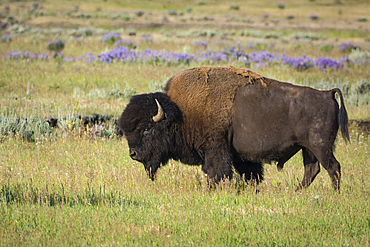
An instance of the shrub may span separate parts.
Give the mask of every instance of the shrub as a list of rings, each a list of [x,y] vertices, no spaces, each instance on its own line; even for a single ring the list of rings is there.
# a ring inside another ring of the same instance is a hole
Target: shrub
[[[48,46],[47,47],[48,50],[58,52],[62,50],[65,46],[65,43],[60,39],[57,40],[49,42]]]
[[[136,31],[133,29],[129,29],[127,32],[128,35],[131,36],[136,36]]]
[[[134,95],[138,93],[137,92],[135,88],[130,88],[126,83],[123,90],[116,84],[113,88],[109,89],[103,89],[95,88],[91,89],[87,95],[86,96],[91,100],[96,99],[120,99],[129,98]],[[74,97],[79,98],[86,95],[83,92],[81,92],[79,88],[75,88],[74,91]]]
[[[120,14],[120,19],[124,20],[125,21],[129,21],[131,19],[128,13],[125,12]]]
[[[333,49],[333,44],[331,43],[325,43],[319,47],[319,49],[320,51],[329,52]]]
[[[56,16],[57,14],[55,11],[51,10],[46,10],[46,11],[45,15],[50,16]]]
[[[287,19],[289,20],[294,19],[294,15],[287,15],[286,18]]]
[[[240,18],[236,16],[231,16],[227,18],[227,21],[240,21]]]
[[[367,20],[367,18],[363,17],[359,17],[358,19],[357,17],[357,21],[362,22],[366,22]]]
[[[175,16],[178,14],[177,11],[178,10],[172,10],[174,9],[170,10],[167,11],[168,15]]]
[[[283,3],[278,3],[277,6],[279,9],[284,9],[285,8],[285,4]]]
[[[254,20],[250,19],[242,19],[242,22],[247,23],[254,23]]]
[[[140,11],[136,11],[135,14],[136,16],[140,17],[144,15],[146,13],[142,10],[138,10]]]
[[[16,20],[15,19],[14,16],[10,15],[9,14],[6,18],[7,22],[12,23]]]
[[[229,9],[232,10],[239,10],[239,5],[230,5]]]
[[[358,94],[370,94],[370,82],[363,80],[358,82],[357,83],[356,87],[357,85],[356,92]]]
[[[91,29],[87,28],[84,30],[84,35],[87,36],[92,36],[93,35],[93,31]]]
[[[37,9],[39,7],[39,3],[36,2],[32,4],[32,8]]]
[[[314,14],[312,14],[308,17],[312,20],[317,20],[319,18],[318,15]]]
[[[166,84],[170,77],[166,76],[167,75],[162,75],[160,79],[158,80],[153,80],[150,82],[149,83],[149,91],[153,93],[155,92],[159,92],[163,91],[164,88]]]
[[[293,33],[290,37],[291,39],[298,40],[305,40],[309,41],[318,40],[324,40],[328,37],[320,34],[313,33],[299,32],[297,33]]]
[[[188,13],[191,13],[192,11],[192,6],[187,6],[189,7],[186,7],[185,11]]]
[[[196,5],[205,5],[206,3],[204,1],[200,0],[198,1],[196,1]]]
[[[370,104],[370,84],[369,82],[365,80],[360,80],[362,81],[357,81],[356,83],[352,84],[350,89],[349,96],[348,104],[355,106],[368,105]]]
[[[349,55],[348,56],[349,59],[353,61],[362,62],[366,64],[369,64],[370,60],[370,52],[366,51],[361,51],[359,47],[352,49]]]
[[[2,114],[0,116],[0,137],[3,137],[11,135],[16,136],[16,135],[20,136],[24,140],[30,142],[34,142],[40,140],[44,137],[47,137],[51,135],[51,129],[49,126],[49,124],[42,119],[38,117],[32,115],[27,118],[18,118],[14,116],[9,116]]]

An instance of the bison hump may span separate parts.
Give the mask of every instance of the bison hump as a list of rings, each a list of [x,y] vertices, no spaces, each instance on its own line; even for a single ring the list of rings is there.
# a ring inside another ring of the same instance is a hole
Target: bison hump
[[[233,72],[239,75],[241,75],[245,77],[249,78],[249,83],[254,83],[252,82],[258,81],[265,87],[267,86],[265,82],[264,81],[262,76],[254,72],[244,68],[239,69],[232,66],[229,66],[228,69]]]
[[[167,83],[166,88],[166,92],[172,101],[175,102],[182,112],[185,124],[185,128],[192,132],[195,131],[212,137],[216,133],[224,133],[230,124],[232,112],[232,108],[235,96],[239,88],[252,84],[261,84],[262,88],[266,88],[265,78],[247,69],[238,69],[231,66],[229,67],[200,67],[186,70],[172,77]]]

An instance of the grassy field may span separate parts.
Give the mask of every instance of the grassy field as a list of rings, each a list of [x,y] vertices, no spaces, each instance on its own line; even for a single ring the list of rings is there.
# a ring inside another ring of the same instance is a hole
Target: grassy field
[[[142,165],[129,159],[127,141],[115,135],[114,119],[120,115],[132,95],[160,90],[171,76],[185,69],[200,66],[225,66],[246,67],[267,77],[322,89],[338,87],[342,90],[350,120],[370,121],[370,26],[366,11],[370,6],[367,1],[301,1],[285,0],[283,9],[276,1],[223,1],[219,0],[197,1],[60,1],[46,0],[38,3],[26,1],[1,1],[0,10],[0,246],[112,246],[370,246],[370,152],[369,133],[359,131],[354,124],[350,126],[351,143],[346,145],[339,134],[335,154],[342,166],[342,181],[340,194],[333,192],[327,172],[323,169],[309,188],[298,192],[294,192],[303,176],[303,162],[300,152],[287,162],[283,171],[278,172],[275,164],[265,164],[265,180],[259,185],[247,184],[237,175],[230,181],[224,181],[215,188],[209,189],[205,176],[199,167],[191,167],[172,161],[158,171],[156,182],[149,181]],[[90,125],[86,128],[78,117],[94,113],[105,114],[114,117],[111,121],[98,125]],[[42,120],[51,117],[60,118],[57,128],[52,128]],[[58,50],[50,42],[60,39],[64,47]]]

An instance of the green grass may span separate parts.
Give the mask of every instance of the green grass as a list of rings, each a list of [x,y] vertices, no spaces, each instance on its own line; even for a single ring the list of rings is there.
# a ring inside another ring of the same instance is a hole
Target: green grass
[[[98,126],[90,126],[88,130],[64,120],[60,129],[43,130],[46,134],[35,133],[30,140],[24,137],[24,131],[17,134],[0,134],[0,246],[112,246],[370,246],[370,193],[369,138],[351,127],[351,143],[346,145],[339,134],[335,154],[342,166],[341,193],[333,192],[328,174],[323,168],[309,189],[294,192],[303,176],[302,158],[300,153],[287,162],[283,171],[278,173],[275,164],[265,164],[265,180],[258,186],[244,183],[238,175],[212,189],[208,188],[207,179],[200,167],[191,167],[172,161],[158,171],[156,182],[149,181],[142,164],[133,161],[129,158],[126,140],[99,134]],[[299,56],[339,58],[350,53],[338,52],[338,43],[351,41],[367,51],[369,34],[356,26],[348,30],[330,28],[331,21],[337,20],[344,24],[346,18],[352,22],[369,8],[366,1],[344,1],[339,5],[331,1],[283,1],[286,5],[283,11],[270,1],[234,1],[240,10],[229,10],[231,3],[227,1],[204,1],[205,5],[197,5],[195,1],[48,1],[40,2],[44,10],[56,11],[56,16],[33,16],[20,25],[30,25],[33,31],[22,34],[11,31],[12,42],[0,44],[0,117],[31,117],[35,119],[96,113],[120,116],[132,92],[143,93],[160,90],[167,78],[187,68],[211,64],[165,65],[116,63],[105,65],[80,62],[59,64],[52,59],[48,61],[9,60],[4,57],[8,51],[18,50],[36,53],[47,52],[47,43],[60,37],[65,43],[64,53],[66,57],[83,55],[89,52],[100,54],[115,47],[101,43],[102,34],[117,31],[127,40],[135,39],[139,51],[146,49],[193,53],[203,48],[192,46],[197,41],[209,42],[209,48],[217,51],[240,43],[246,47],[250,42],[256,46],[245,50],[249,52],[265,50]],[[370,78],[368,65],[348,67],[344,70],[321,71],[314,69],[299,71],[277,63],[264,67],[252,67],[253,71],[268,77],[323,89],[352,87],[345,99],[349,119],[370,120],[370,104],[356,104],[357,99],[365,99],[368,95],[356,98],[355,88]],[[265,12],[271,15],[262,23],[272,20],[283,20],[287,14],[294,14],[294,22],[311,23],[307,16],[312,13],[319,15],[322,29],[307,31],[279,24],[258,29]],[[178,28],[178,16],[169,17],[175,28],[166,25],[151,29],[135,28],[137,36],[129,36],[127,30],[138,24],[159,22],[168,9],[184,10],[190,5],[192,13],[184,13],[188,27]],[[81,12],[92,14],[99,12],[109,14],[126,11],[132,16],[136,10],[144,10],[146,14],[130,21],[116,20],[107,18],[73,19],[62,15],[66,11],[73,11],[76,4]],[[202,25],[196,18],[213,17],[218,21],[230,14],[254,20],[255,28],[211,26]],[[11,14],[17,17],[28,10],[32,2],[11,2]],[[74,33],[87,27],[93,29],[93,35],[78,37]],[[295,41],[291,36],[299,33],[316,40]],[[154,38],[154,43],[139,43],[140,38],[149,35]],[[332,50],[320,50],[323,44],[333,42],[334,46]],[[213,65],[243,67],[241,63],[233,62]],[[59,33],[52,31],[57,26],[65,26]],[[1,38],[10,30],[0,31]],[[240,31],[248,31],[249,35],[240,35]],[[216,44],[222,38],[227,44]],[[338,15],[338,8],[342,8],[342,15]],[[205,32],[214,36],[200,36]],[[272,33],[276,38],[265,38]]]
[[[226,181],[214,190],[209,190],[205,177],[198,167],[191,167],[173,162],[159,170],[155,183],[148,180],[141,164],[132,162],[125,151],[127,146],[124,140],[94,141],[83,138],[61,138],[56,142],[40,142],[36,144],[29,144],[13,138],[4,140],[0,145],[2,165],[0,181],[1,185],[0,226],[2,245],[14,244],[19,245],[110,245],[114,244],[129,245],[261,245],[295,246],[310,245],[344,245],[367,246],[370,241],[369,210],[370,206],[368,153],[369,143],[362,135],[358,141],[353,137],[351,145],[345,145],[342,140],[338,141],[336,155],[342,164],[342,188],[340,194],[333,192],[327,173],[323,170],[309,189],[299,192],[293,192],[303,174],[303,167],[300,154],[286,164],[283,172],[278,172],[274,165],[266,165],[266,180],[257,188],[243,184],[237,176],[231,181]]]

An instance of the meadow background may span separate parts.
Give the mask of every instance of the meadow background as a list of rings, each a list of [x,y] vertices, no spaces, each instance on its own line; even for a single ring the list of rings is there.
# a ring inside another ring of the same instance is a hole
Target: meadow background
[[[159,246],[370,246],[370,147],[369,142],[370,100],[370,22],[368,14],[370,3],[365,0],[294,0],[279,1],[173,0],[161,1],[157,0],[31,1],[1,1],[0,2],[0,246],[31,246],[35,245],[72,246],[104,245]],[[141,164],[129,159],[126,140],[116,135],[115,122],[132,95],[160,91],[171,76],[185,69],[200,66],[230,66],[248,68],[267,77],[320,89],[341,88],[350,120],[351,144],[345,144],[341,136],[337,139],[335,155],[342,166],[342,182],[340,194],[333,191],[327,173],[323,168],[309,189],[294,192],[303,176],[303,166],[300,152],[288,162],[282,172],[277,172],[276,164],[265,164],[265,180],[259,185],[247,184],[237,175],[230,181],[223,181],[217,188],[209,189],[206,178],[199,167],[191,167],[172,161],[158,171],[156,182],[149,181]],[[58,119],[56,126],[50,125],[51,119]]]

